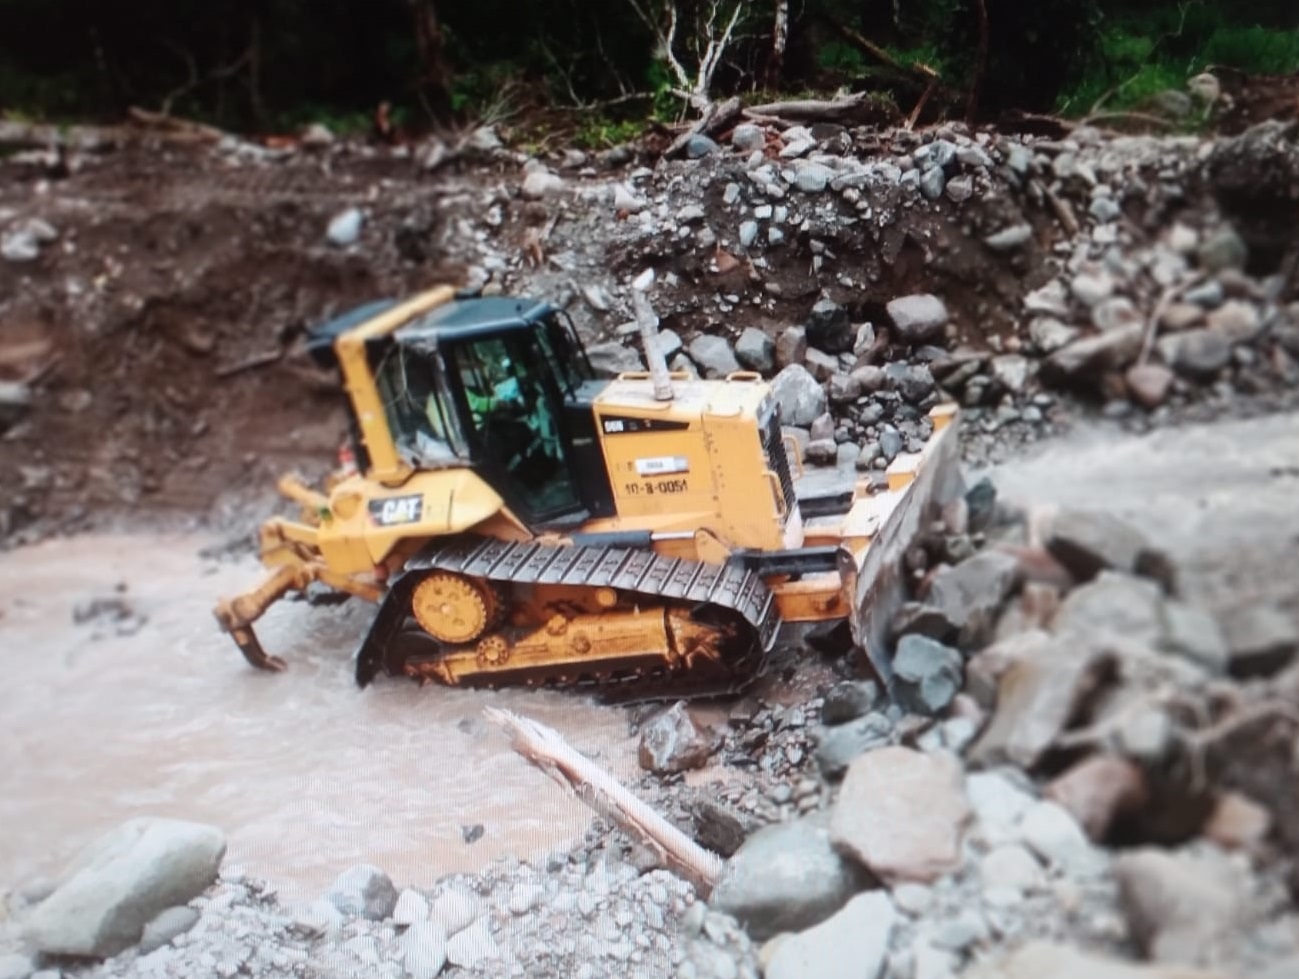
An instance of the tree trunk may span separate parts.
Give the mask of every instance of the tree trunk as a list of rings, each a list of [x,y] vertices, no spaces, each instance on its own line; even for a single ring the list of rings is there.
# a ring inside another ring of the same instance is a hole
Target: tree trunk
[[[782,79],[784,58],[788,40],[789,24],[789,0],[776,0],[775,7],[771,54],[766,73],[766,84],[769,89],[778,90]]]
[[[966,107],[966,125],[974,125],[978,109],[978,105],[989,53],[989,26],[986,0],[975,0],[978,18],[978,29],[976,59]]]
[[[451,95],[452,73],[445,54],[445,35],[432,0],[410,0],[414,24],[415,38],[421,66],[418,88],[427,109],[437,122],[446,123],[451,121],[454,112]]]

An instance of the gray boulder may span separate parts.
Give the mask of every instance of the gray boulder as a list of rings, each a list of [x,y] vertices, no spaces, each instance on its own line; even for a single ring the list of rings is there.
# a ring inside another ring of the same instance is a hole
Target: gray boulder
[[[807,341],[813,347],[826,353],[835,354],[852,352],[856,332],[851,323],[848,311],[828,298],[822,298],[813,306],[805,328]]]
[[[775,364],[776,344],[765,332],[755,327],[745,327],[735,346],[735,358],[744,368],[766,374],[772,370]]]
[[[714,335],[704,334],[695,338],[688,347],[689,356],[699,367],[706,378],[720,378],[741,369],[729,342],[723,337]]]
[[[1293,617],[1278,608],[1267,606],[1249,606],[1233,610],[1225,615],[1222,624],[1229,655],[1228,669],[1231,674],[1238,677],[1266,676],[1279,671],[1292,662],[1299,647],[1299,630]]]
[[[808,344],[805,327],[791,326],[782,332],[775,345],[775,366],[782,369],[792,364],[802,364],[805,358],[808,348]]]
[[[689,714],[683,701],[678,702],[651,718],[642,729],[638,758],[641,768],[659,774],[672,774],[702,767],[716,749],[718,740],[709,732],[700,728]]]
[[[145,955],[168,944],[178,936],[187,932],[198,922],[200,915],[196,909],[184,905],[164,910],[144,927],[139,946],[140,954]]]
[[[641,371],[645,369],[640,352],[629,342],[614,340],[587,346],[587,354],[593,369],[598,377],[613,378],[623,372]]]
[[[326,897],[342,914],[379,921],[391,916],[398,898],[398,893],[390,878],[381,870],[373,865],[361,864],[348,869],[336,878]]]
[[[822,722],[827,725],[835,725],[847,723],[865,715],[879,703],[881,692],[878,684],[871,680],[864,681],[845,681],[837,684],[826,693],[822,706]]]
[[[769,826],[751,835],[729,861],[711,899],[712,909],[735,917],[755,940],[762,941],[784,931],[801,931],[829,918],[869,881],[863,872],[835,851],[823,819],[805,818]]]
[[[1072,635],[1085,642],[1108,632],[1142,644],[1152,649],[1162,648],[1166,633],[1162,591],[1155,583],[1114,571],[1103,571],[1092,582],[1070,591],[1051,622],[1052,631],[1060,635]]]
[[[426,922],[412,926],[406,930],[400,941],[403,965],[407,976],[411,979],[433,979],[441,972],[447,961],[447,936],[441,925],[435,922]]]
[[[167,908],[184,904],[198,896],[214,882],[226,850],[226,839],[218,828],[201,824],[161,818],[137,818],[126,822],[90,846],[73,864],[60,886],[34,910],[27,923],[26,936],[30,946],[45,954],[90,957],[110,957],[139,941],[146,924]]]
[[[915,345],[939,338],[949,319],[948,309],[939,297],[929,294],[918,294],[895,299],[888,303],[886,308],[902,343]]]
[[[886,383],[891,389],[896,391],[907,401],[914,404],[922,401],[934,391],[935,383],[929,368],[923,365],[912,365],[904,363],[890,363],[884,367],[884,375]]]
[[[893,736],[893,724],[885,714],[873,711],[858,720],[830,727],[818,732],[818,746],[815,752],[815,757],[822,774],[827,778],[833,779],[841,776],[852,761],[867,751],[891,743]]]
[[[1178,371],[1196,379],[1206,380],[1212,378],[1230,362],[1232,343],[1226,333],[1206,327],[1188,330],[1163,337],[1157,343],[1161,356]]]
[[[895,693],[900,705],[911,712],[927,716],[937,715],[947,707],[961,689],[963,682],[963,662],[959,651],[925,636],[912,634],[904,637],[899,644],[893,663]]]
[[[1058,349],[1042,362],[1043,375],[1048,379],[1070,382],[1090,378],[1106,371],[1124,369],[1137,357],[1143,341],[1144,329],[1140,324],[1130,324],[1105,333],[1076,340]]]
[[[744,123],[736,126],[732,133],[731,140],[732,146],[739,151],[748,152],[762,148],[765,144],[765,134],[761,127],[753,124]]]
[[[0,979],[29,979],[35,971],[35,963],[28,955],[16,954],[0,955]]]
[[[897,915],[892,901],[885,892],[876,891],[857,895],[829,919],[803,932],[781,939],[777,945],[763,974],[767,979],[877,979],[883,972]]]
[[[1047,550],[1080,582],[1089,581],[1104,569],[1130,573],[1136,569],[1139,556],[1150,546],[1146,537],[1133,526],[1107,512],[1095,510],[1063,510],[1053,520],[1046,544]]]
[[[991,636],[999,609],[1019,584],[1020,570],[1018,559],[1009,554],[988,549],[957,565],[941,568],[933,576],[924,602],[945,615],[962,648],[969,650],[983,645]]]
[[[827,409],[827,397],[821,386],[807,369],[800,364],[794,363],[781,370],[772,381],[772,392],[780,407],[783,424],[806,428]]]

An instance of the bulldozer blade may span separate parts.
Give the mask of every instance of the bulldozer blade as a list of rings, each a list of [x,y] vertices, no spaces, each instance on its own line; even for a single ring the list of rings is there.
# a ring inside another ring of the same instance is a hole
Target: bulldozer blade
[[[915,473],[913,481],[897,492],[897,502],[884,518],[859,564],[845,552],[840,557],[849,566],[840,568],[846,579],[855,582],[850,622],[854,644],[863,651],[880,680],[892,692],[893,673],[889,645],[890,623],[907,598],[905,554],[927,527],[940,516],[942,508],[963,492],[958,433],[959,413],[955,411],[941,428],[937,428],[917,457],[903,462]]]
[[[287,668],[287,663],[281,658],[266,653],[251,626],[230,630],[236,644],[245,658],[253,667],[270,672],[284,672]]]

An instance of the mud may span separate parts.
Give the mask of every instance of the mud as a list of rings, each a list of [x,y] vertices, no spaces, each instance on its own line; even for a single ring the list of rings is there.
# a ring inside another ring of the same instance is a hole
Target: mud
[[[121,820],[136,815],[167,815],[219,824],[230,837],[229,861],[272,879],[288,899],[313,899],[343,869],[360,862],[378,863],[399,879],[431,881],[446,873],[481,869],[499,856],[538,856],[582,836],[590,813],[511,752],[503,735],[480,719],[486,704],[518,710],[562,728],[573,743],[623,778],[635,777],[635,748],[623,711],[543,691],[458,691],[391,680],[360,691],[352,681],[350,654],[368,621],[370,608],[356,601],[336,608],[284,602],[265,618],[263,637],[292,662],[289,675],[267,675],[251,671],[208,614],[213,596],[245,586],[257,573],[252,561],[211,561],[198,555],[214,541],[203,536],[97,535],[51,542],[0,556],[0,654],[8,680],[0,694],[0,826],[0,879],[12,883],[59,872],[76,850]],[[87,617],[93,600],[100,599],[101,613]]]

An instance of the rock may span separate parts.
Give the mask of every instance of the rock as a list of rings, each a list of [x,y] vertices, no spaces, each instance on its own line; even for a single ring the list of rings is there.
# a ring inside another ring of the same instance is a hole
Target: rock
[[[949,319],[949,314],[942,300],[932,294],[918,294],[895,299],[889,302],[886,308],[902,343],[916,345],[930,341],[940,336]]]
[[[17,953],[0,955],[0,979],[29,979],[35,971],[35,964],[29,956]]]
[[[1037,941],[1031,941],[996,959],[982,961],[962,974],[962,979],[1231,979],[1226,973],[1212,973],[1160,965],[1130,963],[1116,958],[1082,951],[1066,946]]]
[[[471,969],[484,962],[501,959],[501,952],[490,930],[487,919],[483,918],[452,936],[446,943],[446,959],[451,965]]]
[[[755,243],[760,229],[756,221],[750,220],[746,220],[741,223],[738,230],[738,240],[741,247],[746,249],[751,247]]]
[[[1164,602],[1164,627],[1163,648],[1186,657],[1217,676],[1228,672],[1230,660],[1230,651],[1218,620],[1208,610],[1176,601]]]
[[[1079,339],[1055,351],[1043,363],[1043,373],[1049,378],[1054,377],[1064,381],[1073,381],[1105,372],[1125,368],[1137,357],[1143,342],[1144,328],[1137,323],[1098,335]]]
[[[694,339],[689,345],[688,350],[689,356],[700,368],[706,378],[721,378],[741,369],[729,342],[722,336],[703,334]]]
[[[1037,317],[1029,323],[1029,337],[1035,348],[1046,355],[1067,346],[1077,338],[1079,330],[1051,317]]]
[[[1163,330],[1175,332],[1186,330],[1200,324],[1206,318],[1203,308],[1195,304],[1184,302],[1172,302],[1165,308],[1159,318],[1159,325]]]
[[[413,979],[434,979],[440,973],[447,961],[447,937],[440,925],[435,922],[425,922],[410,927],[401,938],[402,960],[406,975]]]
[[[979,870],[985,890],[992,888],[1006,888],[1023,893],[1033,891],[1040,887],[1044,879],[1043,869],[1037,858],[1021,845],[1006,844],[993,849],[983,860]]]
[[[311,937],[336,936],[343,925],[343,917],[332,903],[322,898],[299,910],[294,914],[293,925],[297,930]]]
[[[145,925],[139,944],[140,955],[146,955],[170,943],[176,937],[187,932],[198,922],[200,915],[196,909],[185,906],[179,906],[166,909]]]
[[[812,441],[825,440],[833,440],[835,429],[834,417],[827,412],[817,417],[812,423],[809,430],[809,436]]]
[[[1102,300],[1093,307],[1091,315],[1093,325],[1103,332],[1107,332],[1136,324],[1144,327],[1144,319],[1130,300],[1120,295]]]
[[[1097,196],[1092,201],[1089,207],[1089,212],[1099,223],[1104,224],[1110,223],[1118,219],[1122,214],[1122,210],[1118,203],[1110,196]]]
[[[639,764],[643,769],[659,774],[672,774],[703,767],[719,744],[713,733],[698,727],[688,712],[684,701],[678,701],[670,708],[657,714],[643,726],[638,755]]]
[[[1009,226],[984,238],[984,242],[989,249],[998,252],[1007,252],[1023,246],[1031,240],[1033,232],[1032,226],[1025,222]]]
[[[878,979],[882,973],[896,919],[896,911],[888,895],[876,891],[858,895],[827,920],[807,930],[780,941],[763,972],[765,979]]]
[[[972,762],[985,765],[1010,763],[1031,770],[1049,750],[1076,712],[1083,700],[1091,693],[1112,661],[1077,641],[1038,634],[1036,652],[1017,661],[1001,676],[992,720],[968,752]]]
[[[838,449],[837,443],[832,439],[814,439],[808,443],[805,449],[805,460],[811,464],[824,466],[835,465],[837,461]]]
[[[26,385],[18,382],[6,381],[0,381],[0,434],[16,423],[28,414],[32,401],[31,389]]]
[[[765,827],[749,837],[728,863],[709,903],[713,909],[736,918],[754,940],[763,941],[782,931],[800,931],[825,921],[845,904],[866,882],[865,874],[831,848],[830,835],[820,820],[807,817]]]
[[[1102,843],[1117,820],[1146,804],[1147,794],[1144,774],[1141,768],[1128,759],[1116,755],[1098,754],[1082,760],[1051,782],[1044,791],[1044,797],[1059,804],[1074,818],[1093,842]]]
[[[966,778],[966,794],[975,814],[981,836],[991,845],[1020,841],[1019,826],[1023,817],[1035,804],[1035,799],[1002,772],[973,772]]]
[[[508,896],[507,907],[511,914],[518,916],[526,915],[539,905],[545,898],[545,889],[540,883],[524,882],[517,883],[511,888]]]
[[[948,181],[945,188],[946,196],[954,202],[961,203],[970,199],[974,192],[973,178],[968,175],[961,175]]]
[[[613,205],[615,211],[631,214],[639,213],[647,207],[647,202],[624,184],[620,183],[615,185]]]
[[[816,349],[832,354],[851,353],[854,344],[855,332],[846,309],[826,297],[816,302],[811,311],[805,328],[807,343]]]
[[[408,888],[401,891],[394,906],[392,913],[392,921],[399,926],[408,926],[429,920],[431,910],[427,899],[417,891]]]
[[[1067,811],[1054,802],[1044,801],[1035,804],[1024,815],[1019,825],[1020,838],[1044,861],[1071,876],[1085,877],[1094,874],[1100,861],[1098,853],[1090,844],[1080,826]]]
[[[1028,313],[1061,319],[1069,317],[1071,311],[1065,285],[1057,279],[1051,279],[1047,284],[1027,294],[1023,299],[1024,308]]]
[[[665,329],[658,332],[656,340],[657,347],[665,359],[669,359],[682,350],[683,346],[682,340],[676,331],[669,329]]]
[[[429,918],[438,925],[446,935],[451,936],[466,928],[477,919],[480,909],[477,898],[472,894],[463,890],[453,888],[444,892],[433,901]]]
[[[1228,671],[1235,677],[1267,676],[1280,671],[1292,661],[1299,646],[1299,629],[1291,616],[1277,608],[1266,606],[1248,606],[1231,610],[1223,614],[1221,623],[1229,655]]]
[[[1225,859],[1198,858],[1150,847],[1122,853],[1114,863],[1114,873],[1131,933],[1151,960],[1189,965],[1204,964],[1210,957],[1216,940],[1243,924],[1247,893],[1244,879]]]
[[[1075,298],[1085,306],[1093,307],[1111,296],[1114,291],[1115,285],[1113,277],[1103,270],[1098,269],[1094,271],[1086,271],[1076,274],[1070,282],[1070,291]]]
[[[1159,407],[1166,399],[1174,379],[1174,373],[1164,365],[1148,363],[1133,366],[1128,369],[1124,377],[1129,397],[1134,401],[1149,410]]]
[[[834,726],[818,733],[818,746],[815,752],[815,758],[822,773],[827,778],[834,779],[842,775],[852,761],[868,750],[888,744],[893,737],[893,725],[885,714],[873,711],[858,720]]]
[[[948,707],[963,685],[963,661],[959,651],[927,637],[912,634],[905,636],[899,644],[893,663],[895,693],[899,704],[909,711],[926,716],[936,716]]]
[[[782,369],[792,364],[802,364],[806,356],[808,345],[805,328],[793,326],[784,330],[776,341],[775,350],[775,367]]]
[[[734,353],[736,359],[742,367],[761,373],[765,376],[772,370],[775,364],[776,345],[772,339],[763,331],[754,327],[746,327],[736,343]]]
[[[344,915],[361,917],[373,921],[380,921],[392,915],[398,895],[390,878],[380,868],[367,864],[359,864],[341,873],[334,881],[325,897]]]
[[[1210,379],[1229,363],[1231,356],[1231,343],[1226,334],[1204,327],[1164,336],[1155,344],[1163,359],[1178,371],[1196,379]]]
[[[40,242],[30,231],[24,230],[10,231],[0,238],[0,256],[9,262],[16,264],[22,264],[36,261],[40,256]]]
[[[743,123],[736,126],[732,132],[731,141],[733,147],[742,152],[749,152],[762,149],[765,145],[765,133],[760,126],[747,123]]]
[[[1212,813],[1203,829],[1204,837],[1226,849],[1256,850],[1263,845],[1272,828],[1272,817],[1268,809],[1242,793],[1228,791],[1221,794],[1218,798]]]
[[[924,598],[926,604],[940,611],[947,618],[963,649],[972,649],[982,645],[990,638],[1001,606],[1019,583],[1019,564],[1015,556],[987,549],[956,566],[941,568],[934,574]]]
[[[691,805],[694,822],[694,835],[697,842],[721,856],[728,857],[736,852],[755,828],[754,821],[737,810],[708,798],[703,798]]]
[[[1247,263],[1248,251],[1246,244],[1237,232],[1227,224],[1208,234],[1197,250],[1197,259],[1200,267],[1211,274],[1228,269],[1243,269]]]
[[[896,391],[909,403],[917,404],[925,400],[935,390],[935,383],[929,368],[923,365],[911,365],[903,363],[890,363],[883,369],[887,386]]]
[[[700,159],[710,155],[719,150],[718,144],[708,137],[701,134],[692,134],[685,145],[685,154],[688,159]]]
[[[566,185],[564,179],[558,175],[542,167],[537,167],[530,170],[527,174],[522,185],[521,192],[524,198],[531,200],[537,200],[558,195],[564,191]]]
[[[827,691],[822,704],[822,722],[827,725],[838,725],[860,718],[876,707],[880,700],[881,692],[878,684],[872,680],[864,681],[845,681],[837,684]]]
[[[830,378],[828,394],[831,404],[843,405],[855,402],[862,392],[860,381],[850,375],[836,374]]]
[[[1116,572],[1104,571],[1091,583],[1076,589],[1065,598],[1053,622],[1053,631],[1085,645],[1108,632],[1155,649],[1162,646],[1165,635],[1162,596],[1159,587],[1151,582]]]
[[[1240,300],[1230,300],[1207,315],[1207,328],[1221,332],[1232,345],[1253,342],[1263,330],[1262,318],[1257,308],[1251,303]]]
[[[919,185],[921,192],[927,199],[934,200],[943,195],[946,179],[941,167],[934,166],[921,172]]]
[[[1080,582],[1090,581],[1103,570],[1113,570],[1128,573],[1134,573],[1139,555],[1150,548],[1146,537],[1131,525],[1105,511],[1066,509],[1059,512],[1052,521],[1046,543],[1047,550]]]
[[[891,625],[893,636],[897,639],[913,634],[924,636],[941,641],[955,635],[955,628],[944,612],[932,606],[916,602],[907,602],[900,608]]]
[[[854,760],[848,769],[832,814],[831,837],[835,845],[889,885],[904,881],[929,883],[961,866],[963,835],[973,813],[964,793],[962,768],[952,756],[927,754],[899,746],[879,748]]]
[[[811,161],[801,161],[795,166],[794,177],[794,186],[803,193],[813,194],[823,192],[834,175],[833,171],[823,164]]]
[[[340,213],[330,221],[327,231],[327,240],[336,247],[348,247],[356,243],[359,239],[364,219],[362,212],[356,208],[350,208]]]
[[[587,354],[596,375],[605,378],[613,378],[623,372],[643,371],[645,369],[640,352],[631,344],[615,340],[587,346]]]
[[[780,407],[782,424],[806,427],[825,411],[827,406],[826,394],[814,377],[800,364],[792,363],[781,370],[771,382],[772,392]]]
[[[165,909],[187,903],[213,883],[226,850],[225,836],[217,828],[197,823],[157,818],[138,818],[127,821],[91,845],[73,863],[59,887],[32,912],[26,926],[28,944],[44,954],[95,957],[108,957],[139,941],[145,925]]]

